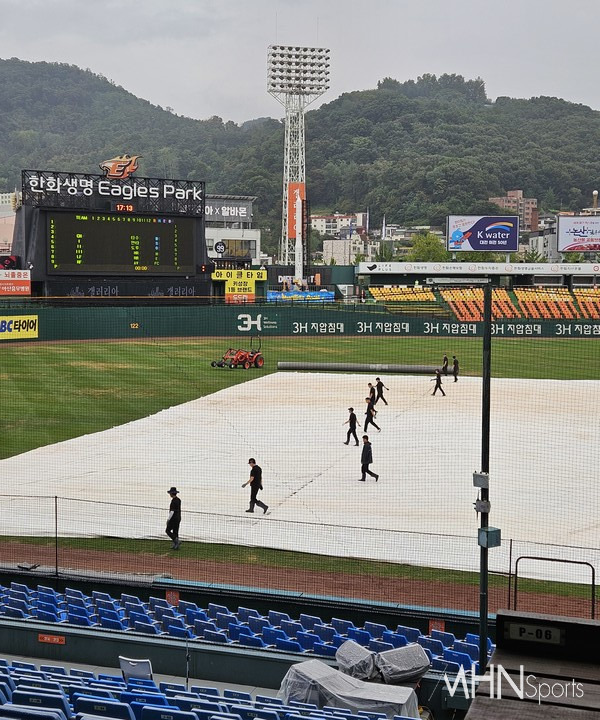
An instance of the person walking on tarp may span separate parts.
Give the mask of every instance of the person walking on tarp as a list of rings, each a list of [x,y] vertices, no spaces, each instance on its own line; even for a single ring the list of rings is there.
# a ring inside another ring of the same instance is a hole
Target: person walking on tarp
[[[448,358],[446,353],[444,353],[441,371],[443,375],[448,375]]]
[[[352,407],[348,408],[350,414],[347,421],[343,425],[348,424],[349,428],[347,434],[347,439],[344,444],[349,445],[350,439],[352,437],[354,437],[356,447],[359,445],[358,438],[356,433],[357,421],[357,417]]]
[[[452,373],[454,377],[454,382],[457,382],[458,377],[459,373],[459,363],[457,357],[453,355],[453,369]]]
[[[376,412],[373,403],[373,398],[368,397],[364,399],[367,404],[367,409],[365,415],[365,421],[363,431],[366,432],[369,424],[371,424],[380,432],[381,430],[378,425],[374,421],[375,414]]]
[[[366,479],[366,474],[374,477],[376,482],[379,480],[379,475],[369,470],[369,465],[373,462],[372,447],[367,435],[363,435],[363,446],[361,454],[361,467],[362,477],[358,480],[364,482]]]
[[[262,468],[256,464],[256,460],[251,457],[247,463],[251,466],[250,477],[248,481],[241,486],[246,487],[249,483],[251,487],[250,506],[246,511],[248,513],[253,513],[256,505],[263,509],[263,514],[267,514],[268,506],[257,499],[257,493],[263,490],[262,477]]]
[[[171,549],[176,550],[180,548],[181,542],[179,538],[179,528],[181,520],[181,501],[178,497],[178,490],[172,486],[168,492],[171,498],[171,502],[169,508],[169,513],[166,528],[166,533],[171,539],[173,544]]]
[[[439,369],[436,369],[435,374],[435,386],[432,395],[435,395],[438,389],[440,390],[442,395],[445,396],[445,393],[442,387],[442,383],[441,372]]]
[[[376,379],[376,392],[375,405],[381,399],[387,407],[388,404],[383,394],[383,390],[390,390],[384,384],[378,376]]]

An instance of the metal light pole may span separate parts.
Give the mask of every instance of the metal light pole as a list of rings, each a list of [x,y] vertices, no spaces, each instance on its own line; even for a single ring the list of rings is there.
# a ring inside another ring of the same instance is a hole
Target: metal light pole
[[[298,184],[292,189],[302,201],[306,201],[305,184],[305,129],[304,116],[306,107],[329,89],[329,49],[308,47],[271,45],[268,50],[268,66],[267,91],[285,107],[285,133],[282,206],[282,232],[279,251],[279,260],[283,264],[302,268],[303,263],[301,243],[296,243],[297,235],[293,229],[296,225],[293,213],[290,219],[288,210],[290,183]]]

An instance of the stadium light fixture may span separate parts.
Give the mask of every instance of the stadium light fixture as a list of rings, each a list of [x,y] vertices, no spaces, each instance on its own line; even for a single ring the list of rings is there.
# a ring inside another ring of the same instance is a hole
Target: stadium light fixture
[[[290,183],[298,183],[305,184],[305,142],[304,115],[306,107],[326,92],[329,88],[329,49],[313,47],[270,45],[268,52],[267,91],[285,107],[285,133],[282,204],[282,231],[279,254],[279,261],[286,265],[293,264],[297,267],[302,266],[301,258],[295,257],[301,252],[301,244],[296,242],[295,238],[288,237],[288,191]]]

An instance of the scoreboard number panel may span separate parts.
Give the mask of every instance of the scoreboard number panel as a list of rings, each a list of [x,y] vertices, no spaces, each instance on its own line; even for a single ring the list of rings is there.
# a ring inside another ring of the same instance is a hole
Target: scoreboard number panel
[[[46,219],[47,243],[47,274],[126,275],[130,276],[151,275],[194,275],[196,271],[195,254],[195,219],[188,217],[136,214],[133,206],[125,203],[118,207],[119,212],[84,211],[48,212]]]

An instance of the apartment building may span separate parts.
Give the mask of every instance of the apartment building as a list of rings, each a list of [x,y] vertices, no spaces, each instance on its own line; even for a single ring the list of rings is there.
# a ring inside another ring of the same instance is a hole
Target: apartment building
[[[491,197],[487,199],[493,203],[504,209],[510,214],[518,215],[520,220],[520,230],[527,232],[534,232],[538,230],[538,214],[537,199],[533,198],[524,198],[522,190],[508,190],[506,196],[500,197]]]

